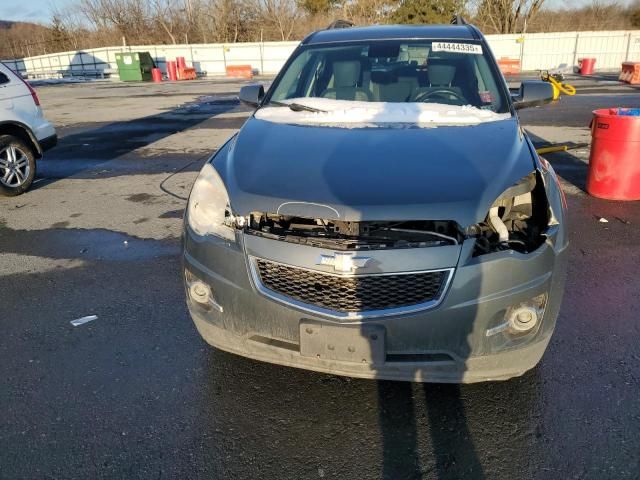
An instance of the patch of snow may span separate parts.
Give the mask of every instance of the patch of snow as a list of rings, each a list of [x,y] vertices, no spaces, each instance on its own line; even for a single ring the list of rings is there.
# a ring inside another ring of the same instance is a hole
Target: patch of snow
[[[510,118],[510,113],[499,114],[489,110],[484,110],[470,105],[458,106],[433,103],[422,103],[370,102],[326,99],[322,98],[309,97],[289,99],[282,103],[294,103],[322,110],[324,112],[294,111],[286,107],[278,106],[269,106],[259,109],[255,114],[256,118],[277,123],[281,123],[307,125],[311,124],[320,125],[341,126],[349,128],[360,126],[382,126],[396,124],[407,124],[426,127],[440,125],[471,125],[500,120]]]

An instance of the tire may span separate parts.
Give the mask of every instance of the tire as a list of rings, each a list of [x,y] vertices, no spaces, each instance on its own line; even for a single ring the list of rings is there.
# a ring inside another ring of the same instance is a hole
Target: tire
[[[0,135],[0,196],[16,196],[21,194],[28,190],[34,180],[36,172],[36,164],[35,153],[32,147],[23,140],[17,137],[10,135]]]

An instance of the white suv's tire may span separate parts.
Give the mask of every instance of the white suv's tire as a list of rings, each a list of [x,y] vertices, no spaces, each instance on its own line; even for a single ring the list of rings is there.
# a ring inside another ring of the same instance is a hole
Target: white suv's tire
[[[35,153],[32,148],[24,141],[12,135],[0,135],[0,196],[14,196],[22,194],[30,187],[35,177],[36,169]]]

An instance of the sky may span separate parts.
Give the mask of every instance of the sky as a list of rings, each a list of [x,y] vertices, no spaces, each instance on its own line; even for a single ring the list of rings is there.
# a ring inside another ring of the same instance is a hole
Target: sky
[[[63,10],[65,6],[71,4],[74,0],[0,0],[0,20],[25,21],[44,23],[48,23],[51,18],[51,13],[54,7]],[[589,4],[591,0],[545,0],[545,6],[552,8],[564,6],[579,6]],[[619,3],[628,5],[633,0],[621,0]]]
[[[52,9],[56,6],[61,9],[66,5],[70,4],[72,0],[0,0],[0,20],[21,21],[27,21],[43,23],[50,22]]]

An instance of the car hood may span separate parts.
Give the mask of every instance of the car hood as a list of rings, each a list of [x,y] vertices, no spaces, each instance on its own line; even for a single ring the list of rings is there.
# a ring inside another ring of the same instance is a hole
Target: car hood
[[[535,169],[532,156],[515,117],[471,126],[441,126],[430,128],[403,128],[391,126],[363,128],[346,128],[323,126],[305,126],[275,123],[250,117],[236,137],[215,156],[213,163],[227,187],[232,211],[241,216],[255,211],[350,221],[371,220],[399,221],[420,219],[457,221],[462,227],[484,220],[491,205],[502,192]]]

